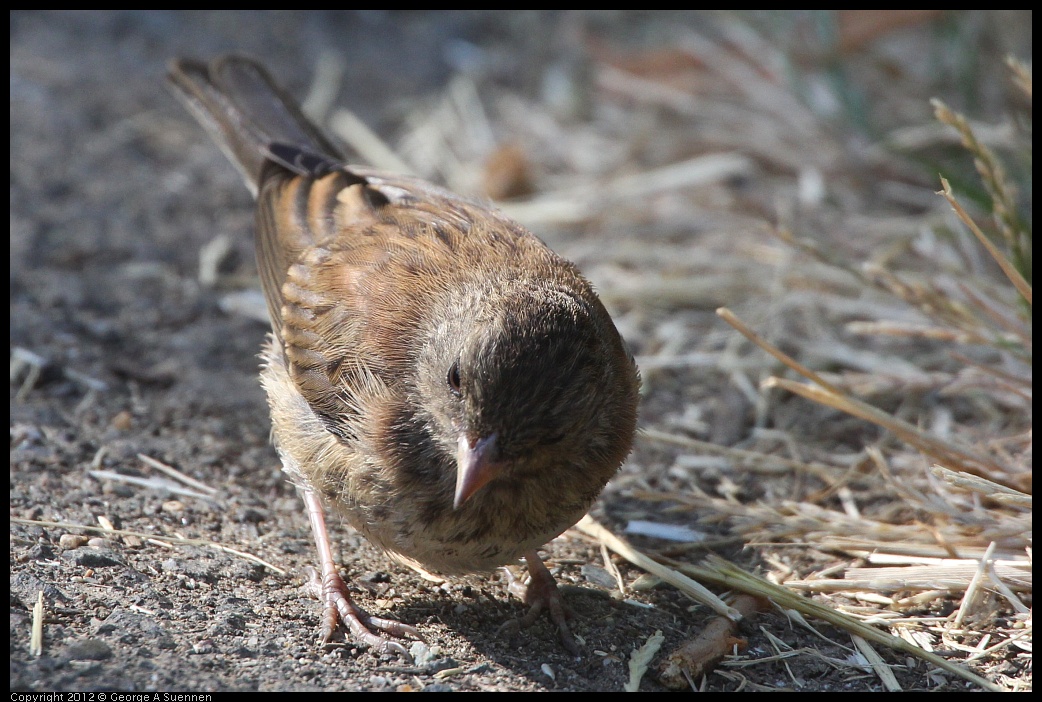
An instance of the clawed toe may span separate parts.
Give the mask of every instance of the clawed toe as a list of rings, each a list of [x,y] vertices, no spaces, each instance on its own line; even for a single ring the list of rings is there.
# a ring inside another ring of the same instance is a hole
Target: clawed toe
[[[387,639],[375,632],[381,632],[400,638],[411,638],[422,641],[422,636],[414,627],[393,620],[371,616],[352,601],[345,582],[337,572],[332,556],[321,500],[313,490],[308,489],[303,491],[321,566],[321,574],[313,568],[307,568],[308,588],[315,597],[324,603],[322,642],[330,643],[341,624],[347,625],[355,639],[369,646],[377,653],[394,653],[412,662],[412,657],[401,643]]]
[[[562,644],[569,653],[575,656],[580,656],[580,650],[567,622],[575,616],[564,602],[560,592],[552,575],[534,551],[525,555],[531,577],[526,585],[516,578],[510,570],[504,567],[507,579],[508,590],[529,605],[530,609],[520,620],[520,626],[528,628],[545,612],[556,627]]]
[[[391,636],[423,641],[423,637],[415,627],[394,620],[371,615],[353,602],[348,593],[346,583],[336,572],[319,579],[314,569],[310,569],[309,589],[325,604],[323,617],[322,636],[323,643],[330,643],[342,623],[350,630],[354,639],[369,646],[375,653],[395,653],[411,663],[412,658],[408,651],[401,643],[386,638],[375,632],[381,632]]]

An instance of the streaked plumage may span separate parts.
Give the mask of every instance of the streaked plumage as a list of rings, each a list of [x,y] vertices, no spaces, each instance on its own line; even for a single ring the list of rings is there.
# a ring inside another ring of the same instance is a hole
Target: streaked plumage
[[[499,211],[421,180],[345,165],[339,153],[257,63],[241,57],[222,57],[208,64],[184,59],[171,63],[170,78],[176,92],[239,168],[257,198],[256,258],[273,325],[261,377],[271,408],[274,440],[286,472],[305,493],[322,563],[328,630],[340,616],[357,636],[385,651],[402,647],[371,632],[415,635],[413,628],[369,617],[355,608],[331,561],[321,510],[332,507],[375,544],[400,561],[445,574],[488,570],[526,555],[538,598],[557,598],[553,582],[534,550],[579,520],[628,454],[635,428],[639,381],[634,363],[603,306],[577,269]],[[574,647],[557,603],[555,617],[567,645]]]

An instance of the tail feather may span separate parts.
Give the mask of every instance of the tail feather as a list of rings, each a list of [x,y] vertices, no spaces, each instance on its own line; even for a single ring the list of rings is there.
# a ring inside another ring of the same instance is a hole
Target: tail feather
[[[209,63],[188,59],[176,59],[169,64],[168,79],[174,93],[198,119],[240,171],[252,193],[256,196],[265,163],[270,160],[281,162],[282,158],[271,150],[274,145],[289,145],[319,156],[340,161],[342,157],[339,151],[302,112],[295,102],[275,82],[262,66],[249,58],[230,55],[217,58]]]

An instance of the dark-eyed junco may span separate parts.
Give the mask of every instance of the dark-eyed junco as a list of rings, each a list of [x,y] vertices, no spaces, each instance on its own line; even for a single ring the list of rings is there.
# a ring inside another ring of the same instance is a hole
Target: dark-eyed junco
[[[555,582],[535,550],[580,519],[628,454],[636,427],[639,379],[635,364],[601,302],[578,269],[495,208],[417,179],[345,165],[338,151],[257,62],[230,55],[207,63],[184,59],[171,62],[168,77],[177,94],[240,170],[257,200],[256,256],[273,327],[261,374],[271,411],[274,440],[285,471],[304,494],[319,554],[326,641],[341,622],[378,652],[405,650],[388,636],[419,636],[414,627],[367,614],[353,603],[333,560],[323,513],[330,508],[396,560],[445,574],[486,571],[525,556],[531,576],[526,601],[549,611],[568,650],[577,652]]]

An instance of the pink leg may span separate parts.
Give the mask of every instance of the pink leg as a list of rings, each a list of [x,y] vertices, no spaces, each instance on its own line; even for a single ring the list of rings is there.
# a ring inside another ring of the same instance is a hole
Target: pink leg
[[[565,604],[553,577],[534,549],[524,554],[531,578],[526,587],[516,579],[508,569],[504,569],[507,573],[509,591],[520,598],[531,607],[521,622],[523,626],[527,627],[534,623],[541,613],[545,610],[552,622],[558,629],[560,639],[566,650],[574,656],[580,656],[580,649],[566,621],[573,616]]]
[[[303,494],[318,552],[321,570],[320,581],[311,583],[318,597],[325,605],[322,633],[324,643],[331,640],[340,622],[347,625],[356,639],[369,645],[377,653],[394,652],[406,658],[410,658],[408,651],[398,642],[388,640],[374,633],[373,629],[400,637],[410,637],[422,641],[422,637],[414,627],[392,620],[371,616],[352,601],[343,578],[337,572],[333,558],[321,500],[313,490],[304,490]]]

